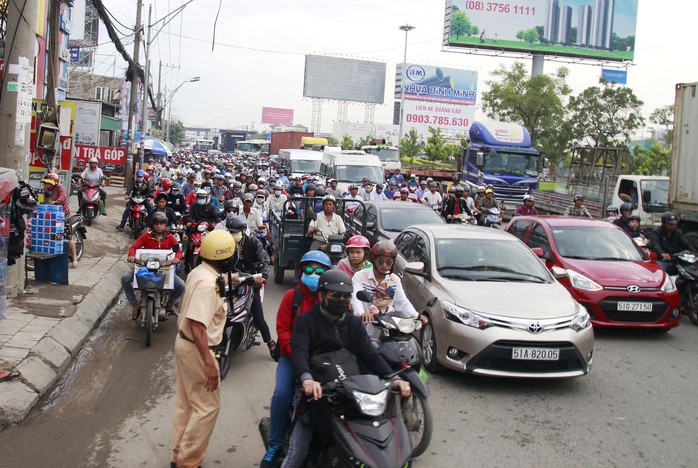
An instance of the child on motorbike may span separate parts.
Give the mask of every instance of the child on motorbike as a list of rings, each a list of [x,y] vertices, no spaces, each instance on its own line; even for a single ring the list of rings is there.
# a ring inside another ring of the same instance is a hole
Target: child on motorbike
[[[339,270],[346,272],[351,277],[360,270],[372,267],[372,263],[368,260],[370,249],[370,243],[366,237],[359,235],[355,235],[348,240],[346,246],[347,256],[339,261],[337,266]]]

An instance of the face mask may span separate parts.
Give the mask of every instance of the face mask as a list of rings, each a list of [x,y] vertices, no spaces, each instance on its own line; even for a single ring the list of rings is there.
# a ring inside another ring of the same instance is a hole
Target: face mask
[[[232,236],[236,243],[238,243],[242,240],[243,236],[242,232],[240,232],[232,234]]]
[[[309,290],[313,292],[317,291],[317,290],[319,283],[319,276],[317,275],[309,275],[303,274],[301,278],[301,283],[305,285]]]
[[[458,193],[455,194],[456,198],[461,198],[463,195],[464,194]]]
[[[275,190],[274,193],[276,197],[279,197],[281,194],[281,190]]]
[[[336,318],[341,317],[349,312],[349,303],[344,300],[336,300],[328,299],[327,310],[329,314]]]
[[[205,205],[206,203],[206,199],[197,199],[196,202],[199,205]]]

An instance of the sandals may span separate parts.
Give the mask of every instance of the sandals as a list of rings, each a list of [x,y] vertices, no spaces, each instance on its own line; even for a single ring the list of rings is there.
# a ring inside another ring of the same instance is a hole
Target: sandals
[[[139,304],[135,306],[133,306],[131,317],[131,320],[136,320],[139,318],[141,309],[141,305]]]

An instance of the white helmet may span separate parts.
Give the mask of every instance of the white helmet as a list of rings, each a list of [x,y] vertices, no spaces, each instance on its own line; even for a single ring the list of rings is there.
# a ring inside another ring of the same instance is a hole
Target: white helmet
[[[526,200],[535,201],[533,196],[529,194],[525,194],[523,198],[523,202],[528,201]]]

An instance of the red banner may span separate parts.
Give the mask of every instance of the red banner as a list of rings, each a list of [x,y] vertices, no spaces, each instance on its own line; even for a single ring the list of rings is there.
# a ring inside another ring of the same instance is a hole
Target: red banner
[[[73,155],[75,163],[74,172],[82,171],[87,165],[87,161],[94,156],[98,161],[98,166],[106,173],[123,174],[124,166],[126,162],[126,148],[93,146],[89,145],[74,145]]]

